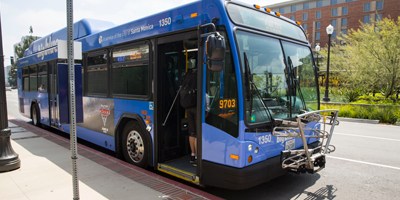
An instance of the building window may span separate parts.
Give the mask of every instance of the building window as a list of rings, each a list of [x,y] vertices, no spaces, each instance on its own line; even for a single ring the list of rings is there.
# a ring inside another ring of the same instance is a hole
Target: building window
[[[304,23],[303,25],[303,29],[306,30],[307,30],[307,23]]]
[[[354,0],[346,0],[346,2],[352,2]]]
[[[348,13],[348,7],[342,7],[342,15],[347,15]]]
[[[341,26],[347,26],[347,18],[342,18],[341,22]]]
[[[321,11],[316,11],[316,19],[320,19],[321,17]]]
[[[304,3],[303,5],[303,9],[309,9],[309,3]]]
[[[337,25],[337,20],[335,19],[331,21],[332,23],[330,24],[334,27],[338,26]]]
[[[337,4],[337,0],[331,0],[331,5],[333,5]]]
[[[376,21],[381,21],[382,19],[382,13],[378,13],[376,16]]]
[[[308,13],[303,13],[303,21],[308,20]]]
[[[317,6],[315,7],[322,7],[323,5],[323,1],[321,0],[319,1],[317,1]]]
[[[333,8],[335,9],[332,9],[332,16],[337,16],[337,8]]]
[[[284,14],[284,10],[286,9],[283,8],[279,8],[279,12],[282,14]]]
[[[316,22],[316,29],[320,29],[321,25],[321,22]]]
[[[291,7],[291,12],[296,12],[296,5],[292,6]]]
[[[383,1],[377,1],[376,4],[376,10],[380,10],[383,9]]]
[[[341,35],[346,35],[347,33],[347,29],[342,29],[341,33],[343,34]]]
[[[336,31],[333,31],[331,38],[332,36],[332,38],[336,38]]]
[[[315,35],[315,39],[318,40],[320,39],[320,32],[316,32]]]
[[[369,15],[365,15],[364,18],[363,23],[369,23],[370,19],[370,16]]]
[[[370,11],[370,3],[365,3],[364,6],[364,12],[366,12]]]
[[[290,16],[290,19],[294,21],[295,21],[295,16]]]

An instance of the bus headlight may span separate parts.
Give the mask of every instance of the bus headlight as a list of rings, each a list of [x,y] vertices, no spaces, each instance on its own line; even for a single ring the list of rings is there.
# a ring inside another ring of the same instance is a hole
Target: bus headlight
[[[259,148],[257,146],[254,151],[255,155],[256,154],[259,152]]]
[[[253,146],[252,144],[249,144],[248,149],[250,152],[252,150]]]

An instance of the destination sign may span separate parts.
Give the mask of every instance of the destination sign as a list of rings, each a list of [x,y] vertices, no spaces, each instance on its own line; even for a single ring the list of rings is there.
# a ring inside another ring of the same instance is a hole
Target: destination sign
[[[263,30],[271,33],[284,36],[303,41],[307,42],[307,38],[306,38],[305,34],[299,26],[289,22],[283,19],[279,19],[278,17],[272,16],[265,12],[256,10],[238,5],[231,3],[229,3],[227,7],[228,12],[231,19],[235,24]]]

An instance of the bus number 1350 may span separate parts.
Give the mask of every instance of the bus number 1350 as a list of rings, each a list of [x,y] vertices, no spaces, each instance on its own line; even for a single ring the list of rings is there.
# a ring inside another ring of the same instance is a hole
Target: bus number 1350
[[[159,19],[160,27],[170,25],[171,23],[171,17],[167,17],[169,18],[165,18],[160,20]]]

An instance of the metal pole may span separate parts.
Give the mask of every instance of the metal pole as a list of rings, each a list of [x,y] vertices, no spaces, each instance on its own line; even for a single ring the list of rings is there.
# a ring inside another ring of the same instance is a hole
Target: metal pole
[[[76,123],[76,119],[75,96],[75,80],[74,57],[74,49],[73,47],[74,43],[73,32],[74,34],[73,25],[73,0],[67,0],[67,36],[68,58],[69,84],[69,99],[70,133],[71,158],[72,169],[73,189],[73,200],[79,200],[79,185],[77,171],[77,150]]]
[[[331,38],[331,34],[328,34],[329,40],[328,47],[328,51],[327,66],[327,73],[326,82],[325,80],[326,86],[325,95],[323,99],[324,101],[329,102],[330,100],[329,96],[328,95],[329,89],[328,91],[329,85],[329,68],[330,54]]]
[[[10,139],[11,131],[8,127],[8,117],[7,110],[6,95],[5,86],[4,63],[4,58],[2,44],[1,20],[1,13],[0,16],[0,172],[8,171],[20,168],[20,160],[18,154],[15,153],[11,145]]]

